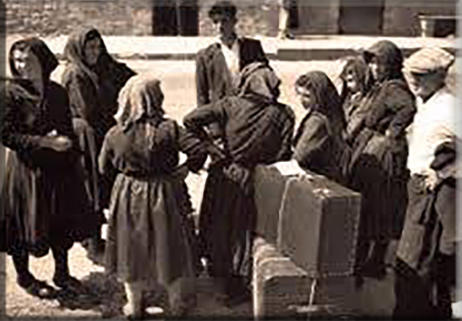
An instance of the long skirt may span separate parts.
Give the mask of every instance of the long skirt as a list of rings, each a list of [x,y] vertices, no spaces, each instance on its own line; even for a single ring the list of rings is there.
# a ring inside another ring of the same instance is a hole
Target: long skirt
[[[407,183],[409,174],[405,171],[407,152],[407,145],[400,140],[395,142],[398,147],[396,151],[388,148],[383,136],[366,129],[361,132],[356,141],[351,162],[352,166],[350,181],[350,187],[360,192],[362,196],[360,227],[361,238],[375,241],[380,240],[386,241],[399,238],[403,226],[407,203]]]
[[[215,277],[222,278],[241,277],[248,282],[251,278],[251,260],[253,235],[256,217],[256,208],[252,192],[247,195],[238,183],[230,179],[225,175],[220,167],[212,167],[209,172],[202,201],[199,222],[199,239],[202,255],[209,259],[210,267],[210,273]]]
[[[151,284],[158,284],[167,288],[179,278],[193,279],[195,275],[194,231],[189,223],[188,195],[183,181],[173,178],[152,178],[140,179],[122,174],[118,174],[112,191],[108,227],[108,235],[105,260],[107,272],[115,274],[121,281],[130,283],[141,281]]]
[[[28,165],[15,152],[8,150],[5,178],[1,193],[1,203],[2,215],[5,219],[4,231],[0,231],[5,237],[5,247],[9,254],[13,254],[17,250],[26,250],[31,254],[37,257],[45,256],[48,252],[50,247],[59,247],[69,249],[74,242],[79,242],[93,235],[97,228],[97,220],[91,207],[84,183],[83,171],[79,163],[63,164],[61,169],[38,167],[32,168]]]

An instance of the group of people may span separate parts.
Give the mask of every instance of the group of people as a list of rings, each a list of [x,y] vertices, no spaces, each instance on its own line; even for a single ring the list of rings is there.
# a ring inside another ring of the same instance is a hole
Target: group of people
[[[400,239],[396,263],[396,317],[449,317],[451,312],[450,290],[455,278],[455,152],[454,97],[445,89],[445,77],[454,57],[440,48],[424,48],[405,61],[401,51],[393,42],[381,40],[357,56],[348,59],[341,74],[343,85],[340,93],[324,71],[311,71],[299,77],[293,87],[307,113],[295,132],[295,117],[291,108],[278,100],[281,81],[272,69],[259,41],[236,35],[236,7],[228,1],[218,1],[208,13],[219,31],[220,40],[197,53],[196,70],[197,106],[182,119],[183,126],[165,114],[160,80],[148,75],[139,75],[110,56],[98,31],[92,27],[70,37],[64,51],[66,65],[60,86],[49,78],[59,62],[43,41],[35,37],[14,42],[9,54],[12,77],[6,81],[4,118],[2,123],[1,142],[8,150],[5,180],[1,192],[2,249],[12,256],[19,285],[32,294],[44,298],[52,296],[54,288],[33,276],[28,267],[29,254],[43,258],[51,248],[55,261],[54,285],[65,289],[78,290],[82,284],[69,273],[68,252],[74,242],[85,242],[90,258],[124,281],[128,302],[123,311],[131,318],[145,314],[145,293],[160,285],[168,292],[171,313],[183,315],[196,303],[195,278],[205,270],[217,283],[231,305],[248,298],[252,271],[252,245],[257,214],[253,196],[253,170],[258,165],[294,160],[303,168],[323,175],[362,194],[356,272],[359,287],[364,277],[382,278],[388,273],[384,257],[391,239]],[[197,173],[205,167],[208,173],[199,215],[199,227],[194,226],[192,205],[185,180],[189,172]],[[107,242],[100,238],[101,225],[105,223],[104,208],[109,210]],[[187,160],[180,164],[180,152],[187,154]]]

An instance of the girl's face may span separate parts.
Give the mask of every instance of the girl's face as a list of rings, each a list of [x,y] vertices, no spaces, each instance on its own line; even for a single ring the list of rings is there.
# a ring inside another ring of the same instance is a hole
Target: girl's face
[[[21,78],[27,79],[35,82],[42,79],[42,69],[38,58],[32,51],[28,50],[13,50],[13,56],[14,66]]]
[[[297,86],[296,88],[296,92],[300,99],[300,101],[303,107],[308,110],[314,107],[316,102],[315,103],[315,98],[312,91],[309,89],[303,87]]]
[[[88,65],[92,66],[96,64],[98,59],[101,52],[101,42],[99,38],[97,38],[86,41],[84,50],[85,60],[86,61]]]
[[[380,80],[384,78],[386,74],[386,67],[384,64],[380,63],[376,57],[373,57],[369,63],[369,65],[368,63],[371,73],[371,74],[375,81]]]
[[[360,89],[360,85],[358,80],[352,68],[349,68],[347,71],[344,79],[346,87],[347,87],[350,92],[355,93],[359,91]]]

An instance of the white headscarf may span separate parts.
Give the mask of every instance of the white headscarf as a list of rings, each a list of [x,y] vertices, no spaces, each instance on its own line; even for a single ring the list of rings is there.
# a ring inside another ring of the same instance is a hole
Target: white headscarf
[[[118,111],[114,117],[118,124],[124,128],[124,130],[129,128],[133,124],[143,118],[152,118],[161,120],[164,113],[162,106],[164,97],[160,85],[160,81],[156,78],[150,75],[138,75],[129,79],[120,92],[118,99]]]

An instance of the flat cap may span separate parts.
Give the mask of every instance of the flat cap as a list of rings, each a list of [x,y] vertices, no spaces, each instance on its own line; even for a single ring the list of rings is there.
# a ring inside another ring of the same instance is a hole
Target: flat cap
[[[405,70],[409,72],[420,74],[424,74],[439,71],[446,71],[451,65],[454,61],[454,56],[445,50],[437,47],[426,47],[412,54],[409,58],[405,60],[404,65]]]

